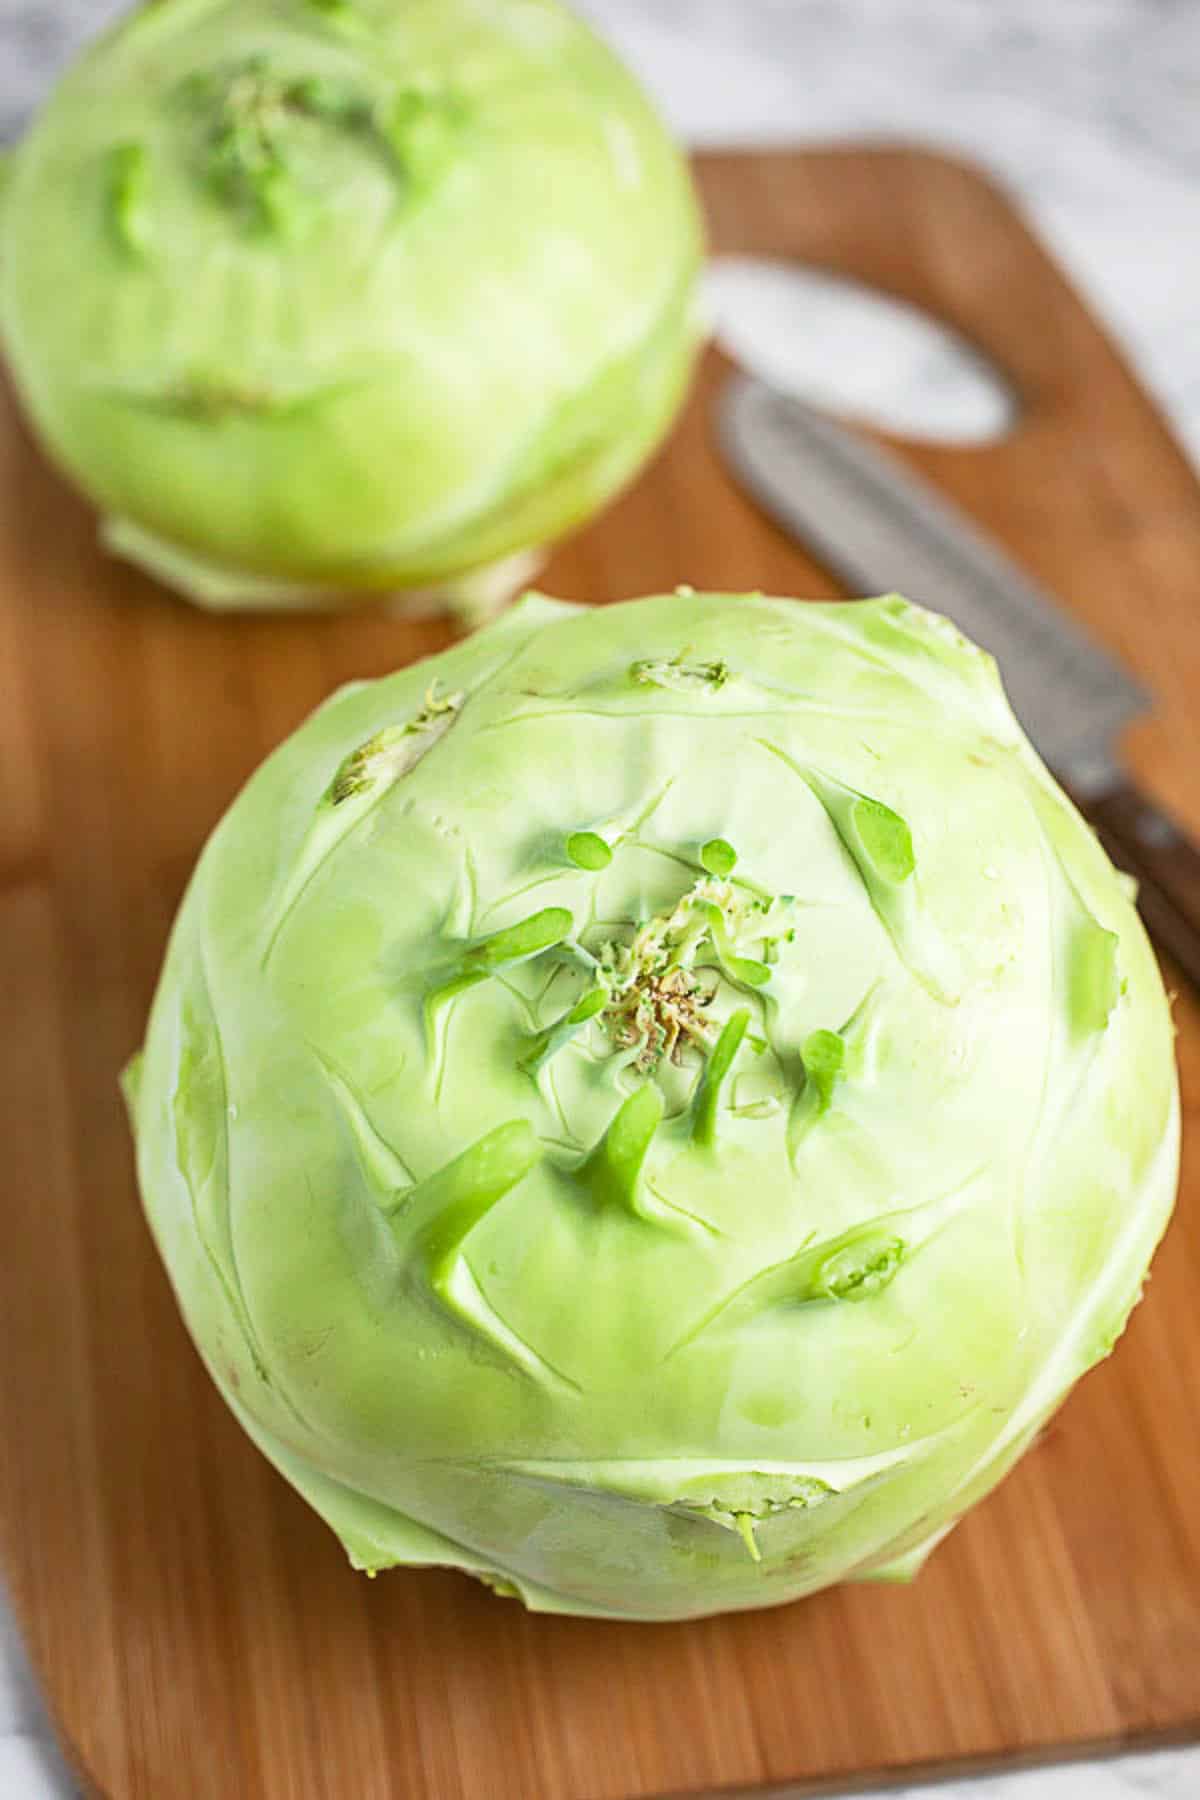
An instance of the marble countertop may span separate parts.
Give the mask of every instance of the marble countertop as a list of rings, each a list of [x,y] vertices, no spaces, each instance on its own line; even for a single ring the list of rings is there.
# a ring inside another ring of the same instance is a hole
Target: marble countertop
[[[908,136],[965,152],[990,164],[1016,191],[1093,306],[1121,339],[1188,449],[1200,460],[1200,340],[1194,295],[1200,281],[1195,192],[1200,179],[1200,7],[1191,0],[813,0],[575,0],[639,70],[676,128],[694,142],[756,142],[851,136]],[[1194,1800],[1200,1793],[1200,1746],[966,1779],[900,1793],[944,1800]],[[0,139],[16,136],[53,74],[79,43],[123,7],[123,0],[0,0]],[[11,1620],[0,1595],[0,1800],[47,1800],[72,1793]],[[875,379],[886,385],[889,363],[882,359]]]

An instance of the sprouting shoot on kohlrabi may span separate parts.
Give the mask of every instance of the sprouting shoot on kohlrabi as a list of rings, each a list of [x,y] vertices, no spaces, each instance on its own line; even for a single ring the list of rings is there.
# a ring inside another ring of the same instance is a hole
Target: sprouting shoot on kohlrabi
[[[316,605],[354,592],[441,587],[473,601],[502,591],[504,570],[599,507],[630,478],[666,430],[683,392],[697,342],[698,211],[684,161],[637,85],[612,54],[555,0],[176,0],[138,8],[67,73],[13,159],[0,223],[0,328],[12,375],[43,445],[102,510],[108,544],[208,607]]]
[[[338,1533],[355,1565],[453,1564],[542,1610],[669,1619],[784,1601],[842,1579],[903,1578],[1022,1452],[1079,1375],[1110,1349],[1133,1306],[1174,1198],[1178,1121],[1171,1024],[1160,976],[1125,885],[1014,723],[991,662],[942,620],[894,597],[839,606],[683,593],[586,611],[530,596],[499,622],[427,663],[337,693],[260,769],[211,838],[179,914],[142,1054],[126,1078],[145,1207],[191,1333],[224,1397],[261,1449]]]

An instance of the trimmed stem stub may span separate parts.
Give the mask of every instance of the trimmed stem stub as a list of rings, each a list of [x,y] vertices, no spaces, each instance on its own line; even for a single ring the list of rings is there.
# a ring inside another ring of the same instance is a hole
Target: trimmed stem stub
[[[420,710],[410,719],[397,726],[386,727],[347,755],[335,773],[325,796],[328,803],[335,807],[358,795],[370,792],[382,784],[390,785],[411,770],[452,725],[462,706],[464,695],[460,692],[439,696],[435,688],[431,688]]]
[[[487,979],[501,968],[528,960],[561,943],[573,930],[573,917],[566,908],[553,907],[542,910],[516,925],[504,928],[470,945],[464,953],[461,962],[451,975],[428,994],[425,1005],[427,1022],[432,1023],[445,1005],[465,991]]]
[[[613,859],[613,851],[604,838],[592,831],[577,831],[567,838],[565,847],[568,858],[576,867],[589,872],[599,872],[609,866]]]
[[[585,992],[581,999],[556,1022],[535,1036],[526,1055],[521,1060],[521,1066],[528,1072],[535,1074],[562,1048],[576,1036],[590,1020],[601,1014],[609,1002],[610,997],[606,986],[595,986]]]
[[[467,1236],[487,1213],[529,1173],[541,1155],[540,1143],[528,1121],[517,1119],[495,1128],[418,1185],[393,1197],[386,1208],[407,1259],[420,1268],[434,1293],[454,1311],[448,1284]]]
[[[705,1066],[696,1096],[692,1129],[693,1141],[710,1150],[716,1143],[718,1108],[722,1085],[728,1075],[746,1032],[750,1018],[749,1009],[743,1008],[732,1014],[725,1024],[715,1047]]]
[[[641,1170],[655,1133],[663,1117],[663,1099],[655,1086],[647,1083],[627,1098],[616,1113],[603,1137],[583,1164],[581,1170],[588,1184],[597,1207],[623,1211],[638,1217],[644,1217],[638,1198]]]

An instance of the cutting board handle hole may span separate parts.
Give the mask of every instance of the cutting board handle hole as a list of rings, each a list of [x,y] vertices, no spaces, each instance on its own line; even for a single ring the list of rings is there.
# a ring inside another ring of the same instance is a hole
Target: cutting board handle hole
[[[715,258],[707,272],[706,295],[713,332],[722,349],[744,368],[818,406],[899,437],[961,446],[990,444],[1010,434],[1020,412],[1019,401],[1010,380],[979,349],[926,312],[867,286],[791,260],[734,256]]]

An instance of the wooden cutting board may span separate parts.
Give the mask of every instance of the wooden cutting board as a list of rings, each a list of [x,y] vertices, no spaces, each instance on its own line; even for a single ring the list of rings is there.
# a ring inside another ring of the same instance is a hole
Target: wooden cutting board
[[[1200,1730],[1200,1155],[1192,1138],[1179,1212],[1129,1333],[1015,1473],[941,1548],[913,1589],[846,1588],[773,1612],[667,1627],[536,1618],[453,1572],[354,1576],[334,1540],[242,1437],[191,1351],[141,1217],[115,1075],[139,1038],[171,916],[203,839],[251,767],[339,681],[378,674],[448,641],[443,623],[402,624],[378,611],[321,619],[214,619],[184,606],[97,551],[93,518],[41,464],[7,403],[0,422],[0,1097],[4,1172],[0,1248],[0,1537],[4,1574],[70,1756],[91,1790],[114,1800],[458,1800],[598,1800],[848,1781]],[[974,172],[922,152],[854,150],[706,157],[699,165],[719,249],[792,255],[862,277],[942,314],[1010,372],[1026,408],[1015,434],[989,449],[908,449],[914,460],[985,521],[1155,688],[1160,708],[1129,746],[1142,779],[1200,831],[1200,487],[1128,370],[1002,197]],[[732,490],[712,450],[711,402],[725,368],[713,352],[681,427],[640,486],[555,558],[543,585],[589,601],[691,584],[828,595],[829,582]],[[1176,1009],[1188,1123],[1200,1102],[1200,1013],[1185,996]]]

